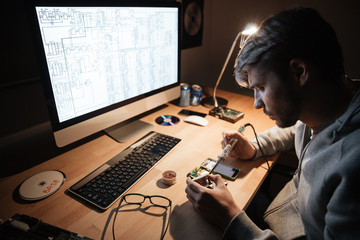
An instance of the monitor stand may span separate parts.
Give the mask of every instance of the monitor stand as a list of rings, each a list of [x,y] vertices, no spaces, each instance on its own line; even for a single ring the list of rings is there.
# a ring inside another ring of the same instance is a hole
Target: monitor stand
[[[118,142],[126,142],[131,139],[140,135],[143,135],[148,132],[154,127],[154,125],[150,123],[144,122],[140,120],[134,120],[130,122],[122,122],[114,125],[106,129],[104,129],[105,133]]]

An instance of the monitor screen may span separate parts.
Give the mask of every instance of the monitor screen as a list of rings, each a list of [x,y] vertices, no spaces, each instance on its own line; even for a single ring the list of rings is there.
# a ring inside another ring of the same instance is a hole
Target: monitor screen
[[[58,146],[63,146],[135,116],[174,99],[179,96],[180,43],[179,6],[176,2],[146,1],[115,1],[111,2],[101,1],[71,1],[71,4],[40,1],[35,1],[31,7],[35,28],[35,42],[38,47],[41,62],[42,78],[44,82],[50,118]],[[80,127],[79,132],[74,130]]]

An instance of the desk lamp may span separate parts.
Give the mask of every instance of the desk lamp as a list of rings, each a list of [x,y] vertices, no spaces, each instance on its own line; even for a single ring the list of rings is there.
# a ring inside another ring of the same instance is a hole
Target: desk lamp
[[[258,28],[253,25],[248,25],[244,30],[238,33],[231,47],[224,64],[216,83],[215,88],[214,86],[213,96],[211,97],[205,98],[203,103],[209,105],[214,105],[214,109],[210,110],[210,115],[217,115],[221,117],[224,113],[224,107],[228,101],[222,98],[217,98],[216,95],[217,88],[219,84],[227,65],[234,50],[236,44],[240,37],[239,49],[241,50],[243,47],[245,43],[247,38],[258,30]],[[218,101],[219,99],[220,105],[219,107]]]

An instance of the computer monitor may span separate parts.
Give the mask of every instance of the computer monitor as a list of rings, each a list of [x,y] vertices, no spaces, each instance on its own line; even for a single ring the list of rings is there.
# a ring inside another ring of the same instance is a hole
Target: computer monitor
[[[180,96],[180,4],[175,1],[140,0],[124,1],[120,0],[72,1],[33,0],[28,3],[28,7],[35,44],[35,48],[39,56],[41,77],[43,82],[51,124],[57,146],[62,147],[107,128],[109,134],[113,133],[125,137],[121,141],[125,141],[132,137],[125,135],[134,132],[138,134],[151,128],[148,124],[133,122],[119,130],[118,126],[141,114],[175,99]]]

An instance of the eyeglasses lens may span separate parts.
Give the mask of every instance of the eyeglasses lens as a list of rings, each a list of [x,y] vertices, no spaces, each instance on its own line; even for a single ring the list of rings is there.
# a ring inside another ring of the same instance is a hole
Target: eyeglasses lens
[[[136,194],[134,195],[127,195],[125,196],[125,200],[127,203],[131,203],[136,204],[143,203],[145,198],[143,197],[145,196],[140,195],[136,195]]]
[[[150,200],[152,204],[164,207],[168,207],[170,204],[168,199],[160,197],[154,196],[150,198]]]

